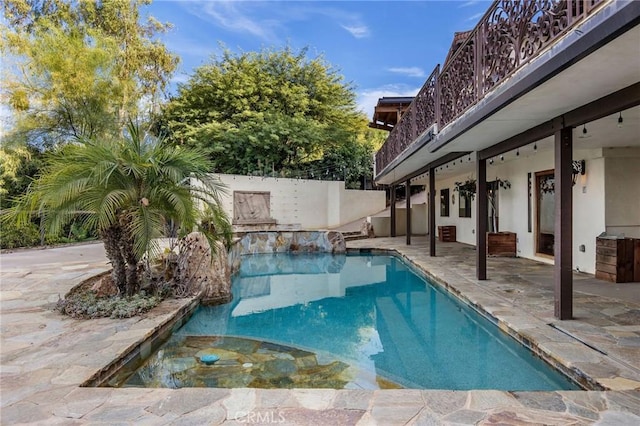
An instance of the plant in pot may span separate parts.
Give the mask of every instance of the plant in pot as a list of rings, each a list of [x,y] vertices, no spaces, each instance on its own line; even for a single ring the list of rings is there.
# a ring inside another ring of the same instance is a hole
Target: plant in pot
[[[508,189],[512,186],[508,180],[504,180],[497,178],[487,184],[489,211],[489,232],[487,234],[487,252],[492,255],[515,256],[515,234],[508,232],[502,233],[498,232],[498,221],[497,190],[501,188]],[[477,190],[477,181],[471,177],[463,182],[454,182],[454,191],[459,193],[461,197],[466,197],[470,200],[474,200]]]

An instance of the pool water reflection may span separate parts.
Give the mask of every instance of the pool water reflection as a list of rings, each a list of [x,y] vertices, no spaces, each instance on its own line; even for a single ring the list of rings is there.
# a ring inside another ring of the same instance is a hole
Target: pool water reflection
[[[555,390],[578,388],[484,318],[416,275],[399,258],[382,255],[336,255],[324,254],[302,255],[274,254],[243,257],[241,269],[233,280],[234,301],[224,305],[199,308],[190,320],[172,336],[166,347],[152,356],[141,374],[133,375],[127,385],[182,386],[208,386],[382,388],[401,386],[410,388],[443,389]],[[203,370],[194,354],[199,351],[221,354],[221,365],[206,366],[211,370]],[[194,339],[200,342],[196,352],[178,355],[180,366],[163,356],[183,346],[194,346]],[[216,380],[210,380],[209,384],[189,383],[189,370],[199,369],[196,378],[213,369]],[[300,379],[305,374],[321,371],[331,371],[326,382]],[[243,377],[242,381],[219,379],[225,366],[232,377]],[[234,336],[237,341],[229,339],[232,349],[220,338],[211,336]],[[278,377],[276,363],[286,370]]]

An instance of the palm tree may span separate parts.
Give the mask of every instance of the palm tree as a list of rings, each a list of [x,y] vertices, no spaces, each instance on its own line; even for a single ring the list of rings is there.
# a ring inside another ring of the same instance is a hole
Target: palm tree
[[[161,237],[166,224],[171,223],[186,233],[196,228],[204,208],[216,214],[210,215],[218,222],[212,227],[210,221],[203,230],[212,240],[221,238],[220,230],[227,231],[230,227],[219,202],[218,193],[224,190],[222,183],[209,177],[212,166],[205,153],[193,149],[168,145],[161,139],[152,137],[140,130],[139,126],[130,123],[120,140],[83,140],[63,147],[53,153],[42,173],[19,200],[9,215],[21,223],[28,221],[31,213],[38,211],[48,232],[54,234],[59,232],[65,224],[80,214],[85,226],[98,231],[112,265],[112,278],[122,294],[131,296],[140,290],[138,265],[145,254],[157,252],[156,238]],[[198,185],[192,185],[191,179],[197,179]],[[210,233],[213,229],[218,230],[217,236]]]

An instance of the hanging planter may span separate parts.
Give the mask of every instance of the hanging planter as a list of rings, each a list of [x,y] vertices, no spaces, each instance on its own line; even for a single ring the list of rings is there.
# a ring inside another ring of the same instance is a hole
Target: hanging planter
[[[461,197],[465,197],[471,200],[473,200],[475,197],[477,187],[476,186],[476,179],[470,178],[463,182],[455,182],[454,192],[458,192]]]
[[[462,196],[470,198],[472,200],[474,200],[477,189],[476,180],[477,179],[469,178],[463,182],[454,182],[454,191],[459,193],[461,197]],[[511,183],[507,180],[496,178],[495,181],[498,187],[504,189],[508,189],[511,187]]]

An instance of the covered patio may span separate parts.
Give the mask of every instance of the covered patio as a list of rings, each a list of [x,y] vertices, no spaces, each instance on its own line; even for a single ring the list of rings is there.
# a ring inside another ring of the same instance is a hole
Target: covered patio
[[[376,182],[391,187],[391,235],[395,236],[395,187],[421,185],[429,189],[428,229],[431,240],[425,251],[436,257],[436,226],[458,226],[458,239],[478,246],[475,256],[475,279],[492,279],[487,257],[487,233],[505,229],[488,229],[489,193],[506,180],[513,188],[501,206],[508,230],[518,235],[516,255],[554,263],[554,297],[547,301],[557,319],[570,320],[581,315],[573,311],[573,269],[602,273],[596,239],[603,231],[621,237],[639,237],[637,184],[638,180],[640,89],[638,55],[628,55],[637,50],[640,27],[640,2],[601,0],[586,2],[494,2],[462,44],[455,44],[441,69],[438,64],[375,158]],[[455,179],[472,182],[477,198],[460,200],[455,208]],[[411,222],[407,220],[406,246],[411,244]],[[542,184],[545,174],[554,182],[546,188]],[[545,190],[551,202],[542,201]],[[590,170],[587,184],[585,163]],[[407,198],[407,212],[412,207]],[[461,212],[450,214],[450,208]]]

